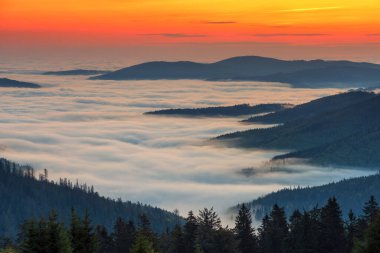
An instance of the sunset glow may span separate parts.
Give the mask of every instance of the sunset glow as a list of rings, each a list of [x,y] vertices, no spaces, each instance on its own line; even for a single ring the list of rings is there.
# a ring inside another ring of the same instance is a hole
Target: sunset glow
[[[37,42],[53,35],[57,36],[68,43],[78,43],[91,41],[96,44],[144,43],[148,44],[164,42],[226,42],[247,41],[270,42],[285,42],[305,44],[360,43],[376,42],[380,40],[378,27],[380,27],[380,4],[375,0],[354,1],[328,0],[322,1],[298,0],[286,1],[275,0],[267,1],[255,1],[241,0],[237,1],[213,0],[194,0],[190,1],[176,0],[130,0],[126,1],[118,0],[78,0],[61,1],[39,0],[0,0],[0,33],[2,37],[26,37]]]

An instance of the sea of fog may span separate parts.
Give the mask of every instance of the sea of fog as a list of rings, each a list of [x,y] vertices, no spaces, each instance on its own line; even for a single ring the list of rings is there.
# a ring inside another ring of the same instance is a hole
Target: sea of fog
[[[40,89],[1,88],[0,117],[0,156],[24,164],[29,164],[40,170],[47,168],[51,180],[63,177],[94,185],[96,190],[102,195],[147,203],[170,210],[178,209],[183,216],[189,211],[213,206],[221,215],[229,207],[243,201],[248,201],[283,187],[317,185],[350,177],[370,174],[370,171],[354,170],[346,170],[335,168],[319,168],[299,165],[293,170],[275,172],[264,166],[269,159],[280,152],[274,151],[237,149],[210,145],[207,140],[220,134],[264,126],[256,125],[246,125],[238,122],[243,118],[189,118],[154,116],[142,115],[147,111],[165,108],[214,106],[247,103],[253,104],[264,103],[299,103],[343,91],[334,89],[293,89],[283,84],[250,82],[212,82],[188,80],[168,81],[90,81],[82,76],[45,76],[29,72],[15,74],[6,71],[1,76],[23,81],[35,82],[45,86]],[[243,168],[256,168],[256,173],[250,176],[240,172]]]

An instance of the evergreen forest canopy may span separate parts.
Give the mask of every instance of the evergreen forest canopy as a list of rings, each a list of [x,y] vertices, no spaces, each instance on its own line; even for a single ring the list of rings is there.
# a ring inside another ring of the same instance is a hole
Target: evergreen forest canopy
[[[1,157],[0,162],[0,235],[12,238],[15,238],[18,232],[18,227],[24,220],[33,218],[46,217],[49,213],[53,209],[58,211],[59,215],[57,219],[65,224],[69,224],[69,215],[74,207],[79,215],[83,215],[87,210],[93,222],[97,224],[101,224],[108,229],[112,228],[114,220],[118,217],[137,223],[139,215],[143,213],[149,218],[152,228],[155,232],[162,232],[172,228],[183,220],[177,215],[159,208],[139,203],[124,202],[120,199],[116,200],[99,196],[92,186],[84,184],[74,183],[65,178],[61,179],[57,182],[50,181],[48,178],[48,172],[46,169],[41,175],[35,175],[35,170],[30,166],[26,165],[22,166],[2,158]]]
[[[115,219],[112,232],[108,232],[104,226],[92,223],[90,215],[86,211],[81,218],[72,208],[68,227],[58,221],[58,215],[56,211],[52,211],[48,216],[35,219],[26,220],[21,226],[16,243],[8,239],[3,239],[1,244],[2,252],[49,253],[53,252],[64,253],[152,253],[156,252],[169,253],[285,253],[324,253],[328,252],[337,253],[375,253],[380,252],[380,210],[376,200],[372,195],[363,207],[363,215],[357,217],[351,210],[343,220],[340,207],[335,197],[329,198],[325,206],[307,211],[294,210],[288,220],[283,208],[275,204],[270,213],[263,218],[261,226],[256,230],[252,225],[251,211],[244,204],[240,206],[233,228],[223,227],[217,213],[211,208],[203,208],[196,217],[191,210],[183,224],[177,223],[173,229],[160,233],[155,233],[151,228],[150,222],[146,215],[140,214],[138,224],[119,218]]]
[[[300,158],[302,162],[306,161],[311,164],[323,166],[337,166],[362,167],[376,169],[380,166],[380,113],[378,109],[380,105],[380,95],[369,91],[356,90],[322,98],[284,110],[248,119],[244,122],[281,124],[272,128],[255,129],[227,134],[218,137],[213,140],[241,148],[255,148],[293,151],[273,158],[285,162],[295,162]]]

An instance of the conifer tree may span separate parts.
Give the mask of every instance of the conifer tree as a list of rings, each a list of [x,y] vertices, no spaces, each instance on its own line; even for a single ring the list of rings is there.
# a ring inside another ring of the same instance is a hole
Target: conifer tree
[[[364,208],[363,207],[364,218],[367,223],[368,224],[372,223],[375,219],[376,217],[379,213],[380,212],[378,204],[374,196],[372,195],[368,201],[367,203],[366,201]]]
[[[114,228],[114,231],[112,235],[114,244],[114,252],[117,253],[129,253],[133,243],[136,231],[132,221],[129,221],[127,224],[122,218],[118,217],[116,221]]]
[[[47,226],[47,238],[46,242],[47,248],[47,252],[64,253],[71,253],[72,251],[70,243],[70,240],[66,231],[63,224],[58,222],[57,218],[58,216],[57,212],[54,209],[49,215]]]
[[[371,224],[370,224],[366,233],[366,236],[364,252],[362,253],[376,253],[380,252],[380,215],[378,215]]]
[[[154,249],[153,244],[148,238],[147,239],[143,233],[139,233],[136,238],[135,242],[132,247],[131,252],[132,253],[154,253],[156,252]]]
[[[171,233],[171,238],[169,252],[172,253],[184,253],[186,250],[186,246],[184,242],[184,236],[180,225],[177,224]]]
[[[246,204],[242,204],[239,210],[238,215],[235,220],[235,229],[236,237],[238,241],[239,245],[239,249],[241,253],[250,253],[257,252],[258,249],[257,244],[257,240],[254,229],[252,226],[252,219],[250,211],[245,205]]]
[[[344,252],[345,248],[345,237],[343,223],[341,216],[341,212],[340,207],[337,202],[335,197],[329,199],[327,203],[321,210],[321,227],[322,231],[319,243],[320,249],[323,252],[335,253],[339,253]]]
[[[186,219],[186,222],[184,226],[184,237],[185,249],[184,253],[194,253],[194,252],[196,248],[196,241],[198,226],[197,220],[192,211],[189,211],[188,216]]]

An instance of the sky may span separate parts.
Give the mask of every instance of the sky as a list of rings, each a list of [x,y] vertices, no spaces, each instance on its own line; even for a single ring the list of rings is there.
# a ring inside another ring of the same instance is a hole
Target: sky
[[[218,0],[55,0],[0,0],[0,52],[3,56],[64,55],[87,55],[91,54],[128,57],[131,63],[152,59],[185,59],[204,61],[210,61],[233,55],[251,54],[273,56],[284,58],[342,58],[380,62],[380,4],[378,0],[287,0],[238,0],[232,1]]]

